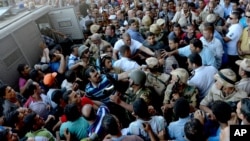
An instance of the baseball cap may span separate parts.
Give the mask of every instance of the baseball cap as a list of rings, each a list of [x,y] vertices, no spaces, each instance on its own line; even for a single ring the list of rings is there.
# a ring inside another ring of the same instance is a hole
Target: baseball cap
[[[57,73],[55,72],[51,73],[49,73],[45,75],[43,81],[44,85],[48,86],[52,86],[53,85],[57,75]]]

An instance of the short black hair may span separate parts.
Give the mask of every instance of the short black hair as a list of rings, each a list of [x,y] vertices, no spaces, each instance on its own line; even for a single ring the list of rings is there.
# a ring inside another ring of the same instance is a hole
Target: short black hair
[[[108,114],[104,116],[102,122],[102,127],[104,130],[106,134],[117,135],[119,133],[119,129],[120,130],[116,120],[111,114]]]
[[[74,71],[72,70],[68,70],[67,72],[66,70],[65,77],[65,78],[68,82],[73,83],[76,79],[76,75]]]
[[[200,48],[202,50],[203,49],[203,45],[202,42],[198,39],[195,38],[191,40],[190,43],[191,45],[192,43],[195,48]]]
[[[59,105],[60,103],[60,99],[64,98],[63,97],[63,95],[66,90],[66,88],[61,88],[63,89],[57,89],[52,92],[51,96],[51,100],[57,104]]]
[[[184,118],[188,116],[190,111],[189,103],[185,98],[181,97],[182,98],[177,99],[174,105],[173,109],[176,116],[180,118]]]
[[[155,36],[155,34],[151,32],[147,32],[146,34],[146,38],[150,37],[151,36]]]
[[[205,136],[203,130],[203,126],[198,119],[194,118],[189,121],[185,123],[184,128],[184,132],[187,139],[191,141],[205,141],[205,137],[203,136]]]
[[[25,125],[25,129],[29,130],[33,130],[33,126],[35,123],[35,118],[37,114],[35,112],[31,112],[33,113],[30,113],[24,117],[23,121]]]
[[[250,121],[250,99],[248,98],[245,98],[241,99],[241,109],[240,110],[241,112],[249,123]]]
[[[125,53],[125,52],[131,49],[130,48],[128,45],[122,45],[119,50],[120,53],[123,57]]]
[[[197,53],[193,53],[189,55],[188,58],[190,62],[196,64],[198,66],[202,66],[202,60],[201,56]]]
[[[20,75],[22,75],[22,71],[24,71],[26,64],[19,64],[17,68],[17,72],[18,71]]]
[[[0,140],[3,141],[8,141],[7,134],[8,136],[9,130],[9,129],[4,127],[0,127]]]
[[[173,37],[169,36],[168,40],[171,41],[173,41],[175,43],[179,43],[179,41],[180,41],[178,37],[174,36]]]
[[[223,101],[219,100],[215,101],[212,105],[212,109],[211,107],[213,113],[215,116],[217,120],[218,121],[222,123],[227,123],[228,121],[229,119],[230,121],[231,115],[231,111],[232,113],[231,106],[229,104]]]
[[[181,29],[181,25],[178,23],[174,23],[173,27],[176,27]]]
[[[129,19],[128,21],[128,25],[131,26],[133,23],[138,22],[137,20],[132,18],[133,19]]]
[[[68,90],[63,93],[63,97],[62,97],[65,103],[68,103],[69,99],[69,95],[72,93],[72,90]]]
[[[141,118],[148,118],[150,116],[148,110],[148,106],[144,100],[145,99],[139,98],[137,99],[133,102],[133,110],[136,115]]]
[[[3,98],[5,95],[6,87],[7,89],[8,85],[4,84],[0,86],[0,98]]]
[[[111,25],[107,25],[111,28],[111,30],[115,31],[116,29],[115,25],[109,24]]]
[[[90,78],[90,73],[92,73],[96,71],[98,71],[92,66],[91,66],[87,68],[85,72],[85,76],[86,78]]]
[[[76,48],[82,46],[78,44],[75,44],[70,47],[71,53],[75,50],[73,49]]]
[[[65,107],[64,112],[67,118],[67,120],[72,122],[73,121],[77,120],[81,115],[79,110],[78,109],[77,105],[75,104],[67,104]]]

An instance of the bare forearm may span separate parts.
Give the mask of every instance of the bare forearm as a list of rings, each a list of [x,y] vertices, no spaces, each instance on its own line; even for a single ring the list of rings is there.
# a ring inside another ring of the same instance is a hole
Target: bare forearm
[[[133,112],[133,106],[129,104],[125,103],[127,102],[121,101],[119,104],[120,106],[124,108],[130,112]]]

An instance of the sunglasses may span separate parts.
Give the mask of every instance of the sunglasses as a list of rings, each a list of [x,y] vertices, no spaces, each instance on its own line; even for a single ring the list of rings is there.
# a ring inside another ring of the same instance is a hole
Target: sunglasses
[[[250,18],[250,16],[245,16],[246,18]]]

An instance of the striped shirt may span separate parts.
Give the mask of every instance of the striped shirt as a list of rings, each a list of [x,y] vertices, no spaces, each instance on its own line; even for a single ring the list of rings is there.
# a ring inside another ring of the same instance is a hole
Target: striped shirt
[[[86,97],[90,98],[92,100],[97,100],[102,102],[106,104],[107,103],[110,101],[109,97],[111,94],[112,93],[104,92],[105,88],[107,88],[112,85],[111,81],[104,75],[102,73],[101,78],[101,82],[97,85],[99,86],[95,87],[91,84],[93,83],[88,83],[86,86],[85,93],[86,91]],[[118,80],[118,75],[116,74],[111,74],[112,77],[116,80]]]
[[[103,133],[103,131],[101,127],[102,122],[103,118],[106,114],[109,114],[109,110],[106,106],[102,105],[98,108],[97,115],[95,122],[89,126],[91,127],[88,128],[88,132],[89,134],[87,135],[91,136],[94,132],[95,133],[99,136],[101,136]]]

